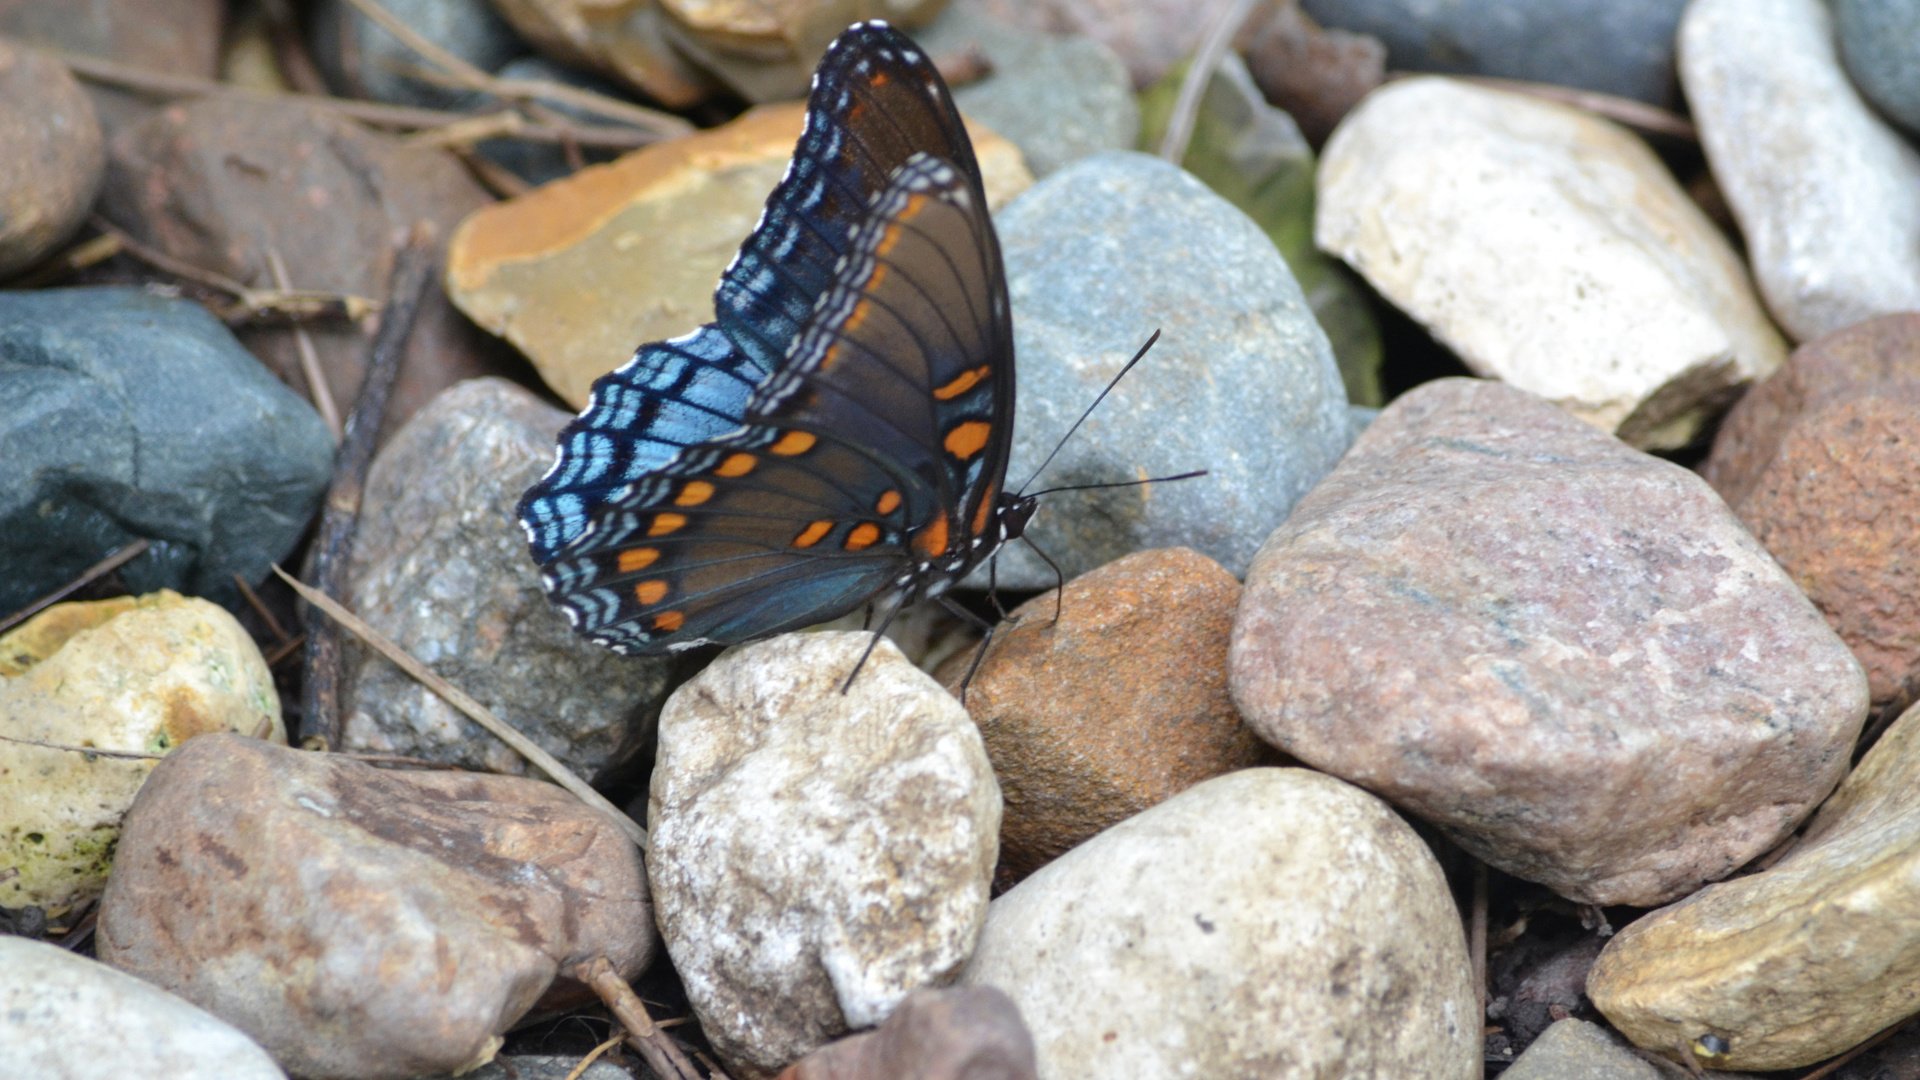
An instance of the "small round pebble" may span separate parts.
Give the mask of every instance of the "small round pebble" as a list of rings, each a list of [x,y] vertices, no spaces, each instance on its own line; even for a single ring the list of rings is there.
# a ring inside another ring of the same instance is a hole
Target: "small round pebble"
[[[0,147],[5,147],[6,166],[0,169],[0,281],[53,253],[84,222],[104,179],[105,154],[101,129],[90,100],[63,64],[47,55],[0,38]]]

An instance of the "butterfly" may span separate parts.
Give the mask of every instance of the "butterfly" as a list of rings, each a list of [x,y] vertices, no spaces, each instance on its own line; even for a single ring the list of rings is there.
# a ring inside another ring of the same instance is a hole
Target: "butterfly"
[[[1001,255],[971,143],[943,80],[919,46],[881,21],[850,26],[826,51],[814,76],[803,129],[789,167],[714,293],[715,321],[683,337],[643,345],[625,365],[595,382],[587,408],[560,432],[556,464],[525,495],[517,509],[547,594],[580,633],[620,653],[652,654],[752,640],[830,620],[886,596],[898,607],[942,594],[1028,525],[1037,501],[1004,490],[1014,414],[1014,347]]]

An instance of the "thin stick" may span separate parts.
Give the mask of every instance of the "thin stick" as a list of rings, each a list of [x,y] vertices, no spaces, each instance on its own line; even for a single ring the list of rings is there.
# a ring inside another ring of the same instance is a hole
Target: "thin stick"
[[[564,1080],[578,1080],[596,1061],[621,1043],[625,1037],[625,1032],[616,1030],[612,1037],[598,1044],[590,1051],[569,1071]]]
[[[1488,960],[1487,954],[1488,928],[1488,866],[1476,857],[1473,861],[1473,892],[1468,931],[1470,956],[1476,999],[1478,1022],[1484,1024],[1489,993],[1487,982]]]
[[[54,743],[16,736],[0,735],[0,742],[5,742],[26,745],[52,750],[119,760],[158,760],[166,756],[164,753],[117,750],[98,747],[78,746]]]
[[[267,25],[268,35],[283,76],[294,89],[303,93],[322,94],[326,92],[325,83],[305,45],[294,14],[286,0],[260,0],[259,6]]]
[[[1801,1077],[1800,1080],[1820,1080],[1831,1075],[1846,1064],[1887,1039],[1907,1025],[1910,1020],[1902,1020],[1886,1028],[1864,1042],[1845,1052]]]
[[[303,326],[295,324],[292,329],[303,376],[308,383],[309,395],[331,434],[336,448],[341,443],[343,424],[329,385],[321,368],[320,361],[310,335]],[[277,288],[283,292],[291,291],[291,281],[277,249],[270,246],[266,251],[267,262]]]
[[[1159,149],[1159,156],[1177,165],[1183,160],[1192,135],[1203,94],[1214,72],[1258,0],[1223,0],[1220,10],[1184,76]]]
[[[364,483],[387,405],[419,307],[436,261],[429,230],[418,224],[397,254],[390,280],[391,294],[368,357],[358,398],[346,422],[313,551],[312,571],[317,590],[328,595],[344,595]],[[305,677],[303,685],[303,734],[324,738],[329,745],[338,745],[343,737],[338,695],[341,676],[341,642],[337,627],[317,619],[309,624]]]
[[[42,288],[64,279],[74,273],[113,258],[123,250],[119,237],[109,234],[103,234],[75,244],[43,262],[30,273],[9,283],[9,288],[26,289]]]
[[[699,1074],[675,1041],[659,1028],[647,1011],[644,1004],[603,955],[575,966],[571,973],[576,979],[594,989],[618,1022],[627,1029],[627,1041],[642,1057],[651,1071],[666,1080],[700,1080]]]
[[[1633,99],[1560,85],[1478,75],[1457,75],[1452,77],[1486,86],[1566,104],[1644,131],[1698,142],[1697,128],[1682,116]],[[1388,76],[1389,81],[1414,77],[1420,73],[1396,72]]]
[[[0,634],[10,630],[44,610],[119,568],[146,551],[150,545],[149,539],[141,538],[123,546],[81,572],[75,579],[0,620]]]
[[[263,622],[274,637],[276,644],[283,644],[289,640],[289,635],[245,579],[236,571],[231,576],[238,590],[254,612]]]
[[[94,227],[114,237],[125,253],[165,272],[235,298],[236,303],[215,312],[228,324],[247,321],[258,315],[276,313],[294,317],[337,313],[356,320],[378,308],[372,301],[355,295],[296,291],[256,290],[234,279],[175,257],[137,240],[97,213],[89,219]]]

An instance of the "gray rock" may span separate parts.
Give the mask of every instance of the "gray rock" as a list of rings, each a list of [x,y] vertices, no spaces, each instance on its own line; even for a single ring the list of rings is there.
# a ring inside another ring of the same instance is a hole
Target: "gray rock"
[[[466,92],[462,88],[437,84],[411,77],[411,69],[435,70],[433,64],[343,0],[320,0],[312,9],[314,56],[330,84],[343,94],[398,104],[440,108],[457,106]],[[382,0],[383,6],[409,28],[442,49],[487,72],[530,50],[488,0]]]
[[[1871,102],[1911,134],[1920,137],[1920,3],[1915,0],[1836,0],[1833,8],[1841,54],[1854,83]]]
[[[536,186],[577,172],[564,146],[517,139],[494,139],[477,144],[477,152]],[[540,56],[523,56],[512,60],[493,73],[499,78],[548,81],[596,92],[619,100],[630,96],[630,91],[598,77],[572,69]],[[605,123],[604,117],[544,96],[532,99],[544,108],[586,124]],[[498,109],[508,107],[490,95],[473,93],[460,104],[464,109]],[[582,149],[581,158],[589,164],[604,162],[616,156],[613,152]]]
[[[1456,378],[1427,383],[1389,405],[1332,473],[1267,541],[1249,571],[1230,646],[1230,685],[1243,717],[1267,740],[1311,765],[1359,784],[1433,823],[1488,863],[1584,903],[1653,906],[1727,875],[1786,836],[1843,776],[1869,702],[1865,673],[1807,598],[1700,477],[1593,430],[1538,398],[1503,384]]]
[[[1920,309],[1920,153],[1866,105],[1848,80],[1835,50],[1833,20],[1823,0],[1694,0],[1679,33],[1680,71],[1707,159],[1747,242],[1754,274],[1775,318],[1797,341],[1809,341],[1879,315]]]
[[[196,1006],[143,981],[53,945],[0,934],[0,1022],[0,1076],[54,1080],[124,1080],[128,1077],[165,1077],[171,1080],[284,1080],[285,1075],[265,1050],[233,1027]]]
[[[955,4],[936,23],[915,37],[934,56],[959,55],[976,50],[992,68],[989,77],[955,88],[954,99],[963,112],[1017,145],[1035,177],[1042,177],[1097,151],[1133,149],[1141,120],[1126,67],[1113,51],[1092,37],[1056,35],[1019,28],[1000,22],[971,6]]]
[[[1263,536],[1336,461],[1348,442],[1347,400],[1330,346],[1281,256],[1255,223],[1188,174],[1157,159],[1134,152],[1091,156],[1036,184],[997,218],[1008,269],[1018,356],[1018,418],[1008,484],[1023,483],[1148,334],[1159,328],[1161,340],[1059,454],[1033,487],[1128,481],[1207,468],[1204,479],[1048,496],[1028,533],[1072,577],[1141,548],[1191,546],[1240,575]],[[1013,544],[1000,556],[999,583],[1012,588],[1051,588],[1056,574],[1025,545]]]
[[[1306,11],[1325,26],[1371,34],[1387,44],[1391,69],[1502,76],[1579,87],[1668,106],[1679,103],[1673,73],[1673,33],[1687,0],[1521,0],[1495,4],[1452,0],[1302,0]]]
[[[1619,1038],[1598,1025],[1574,1017],[1552,1023],[1502,1075],[1502,1080],[1664,1080],[1664,1073],[1639,1056]]]
[[[12,610],[64,583],[110,552],[143,536],[154,545],[119,571],[135,594],[167,587],[221,601],[237,601],[232,574],[256,583],[289,553],[311,517],[332,471],[333,447],[326,428],[312,408],[264,369],[217,319],[191,301],[157,297],[126,287],[0,293],[0,453],[13,479],[0,492],[0,610]]]
[[[598,1060],[576,1076],[574,1071],[580,1061],[577,1056],[551,1055],[514,1055],[500,1057],[476,1070],[458,1076],[444,1075],[434,1080],[652,1080],[653,1074],[644,1073],[639,1076],[607,1060]]]
[[[514,512],[518,498],[552,463],[556,433],[569,417],[515,384],[489,377],[458,384],[429,403],[383,448],[369,473],[349,583],[349,604],[363,618],[576,770],[589,776],[619,762],[644,745],[665,695],[670,665],[666,659],[621,657],[578,636],[546,599]],[[490,772],[524,773],[525,761],[409,676],[355,644],[348,652],[343,748],[415,756]]]

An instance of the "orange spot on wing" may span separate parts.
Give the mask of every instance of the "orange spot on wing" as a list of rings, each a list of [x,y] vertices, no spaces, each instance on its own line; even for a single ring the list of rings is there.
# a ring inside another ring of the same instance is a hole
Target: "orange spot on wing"
[[[880,529],[872,523],[862,523],[851,530],[844,544],[845,551],[854,552],[860,551],[871,545],[881,537]]]
[[[659,536],[669,534],[684,526],[687,521],[687,516],[677,513],[668,512],[655,515],[650,524],[647,536]]]
[[[772,453],[782,456],[795,456],[806,452],[816,444],[818,438],[811,433],[800,431],[787,431],[770,448]]]
[[[686,482],[676,496],[674,501],[677,506],[694,506],[703,504],[711,498],[715,490],[713,484],[703,481],[694,480]]]
[[[875,250],[877,256],[886,256],[899,241],[904,232],[903,224],[923,211],[929,197],[923,193],[914,193],[909,195],[907,202],[892,222],[884,230]]]
[[[618,570],[623,573],[632,573],[651,565],[660,557],[660,551],[655,548],[630,548],[620,552],[618,556]]]
[[[991,511],[997,496],[997,487],[991,483],[982,493],[980,502],[974,514],[971,524],[971,535],[978,536],[983,534],[987,527],[991,516]]]
[[[655,616],[652,625],[655,630],[666,632],[678,631],[684,623],[685,619],[684,613],[677,611],[666,611]]]
[[[877,501],[875,507],[876,512],[883,515],[889,514],[899,507],[902,500],[899,491],[890,489],[882,494]]]
[[[947,384],[934,390],[933,395],[937,400],[944,401],[950,400],[973,388],[990,373],[990,365],[983,365],[965,372]]]
[[[848,332],[857,330],[866,319],[871,307],[871,300],[863,298],[856,303],[844,322],[844,330]],[[833,350],[829,350],[829,358],[831,358]],[[871,288],[872,282],[870,277],[869,286]],[[837,343],[834,349],[838,348]]]
[[[943,554],[947,548],[949,535],[949,521],[943,510],[939,515],[913,535],[912,544],[915,551],[924,558],[931,559]]]
[[[634,589],[634,595],[639,602],[644,605],[651,605],[657,603],[665,597],[669,590],[668,583],[663,580],[656,579],[639,582]]]
[[[816,544],[831,531],[833,524],[832,520],[818,520],[809,524],[792,542],[792,546],[802,548],[808,548]]]
[[[991,428],[990,422],[982,421],[965,421],[949,430],[944,441],[945,448],[951,455],[962,460],[968,459],[985,447]]]
[[[721,462],[715,470],[716,475],[728,478],[736,478],[750,473],[757,465],[757,459],[754,455],[742,452],[732,454]]]

